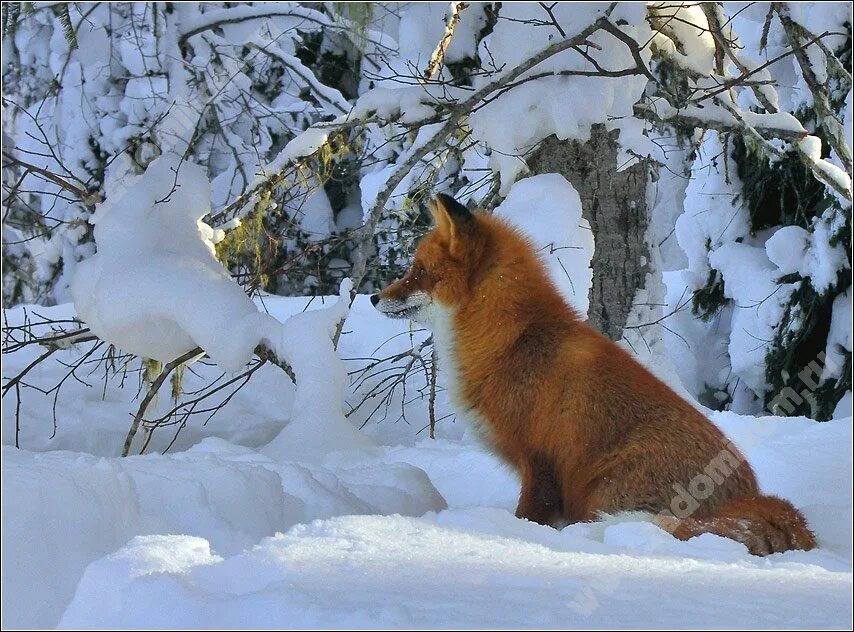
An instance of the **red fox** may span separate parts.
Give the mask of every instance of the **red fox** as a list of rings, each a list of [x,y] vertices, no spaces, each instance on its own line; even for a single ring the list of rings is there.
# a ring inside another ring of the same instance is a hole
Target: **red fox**
[[[474,420],[488,446],[520,473],[521,489],[516,516],[555,527],[634,509],[654,513],[654,522],[682,540],[708,532],[743,542],[751,554],[762,555],[793,549],[811,550],[817,543],[802,514],[785,500],[761,494],[750,465],[717,427],[618,346],[579,319],[556,290],[532,245],[516,230],[497,218],[473,213],[451,197],[439,194],[430,204],[436,227],[420,241],[411,267],[406,275],[370,298],[377,309],[392,318],[411,318],[430,326],[442,366],[451,372],[451,389],[455,406]]]

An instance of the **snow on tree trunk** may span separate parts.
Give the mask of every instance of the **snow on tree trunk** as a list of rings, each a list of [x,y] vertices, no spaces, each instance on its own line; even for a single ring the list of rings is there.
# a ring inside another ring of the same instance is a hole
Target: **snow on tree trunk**
[[[601,124],[592,127],[590,139],[586,142],[562,141],[553,136],[546,139],[527,162],[533,173],[558,173],[564,176],[579,193],[582,205],[582,214],[592,228],[595,246],[592,262],[593,280],[589,295],[588,321],[595,327],[614,340],[620,339],[637,290],[643,287],[649,261],[649,250],[645,238],[648,223],[646,197],[647,165],[644,160],[618,172],[617,155],[617,134],[606,130]]]

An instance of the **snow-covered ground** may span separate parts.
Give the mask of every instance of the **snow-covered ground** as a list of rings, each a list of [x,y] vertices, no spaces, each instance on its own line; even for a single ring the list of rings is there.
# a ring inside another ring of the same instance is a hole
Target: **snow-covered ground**
[[[811,552],[793,551],[764,558],[751,557],[742,545],[710,535],[679,543],[640,515],[615,517],[600,523],[574,525],[558,531],[514,518],[517,478],[465,432],[465,420],[441,419],[435,441],[426,437],[426,402],[413,390],[396,394],[383,421],[376,416],[362,429],[367,441],[318,456],[287,442],[296,390],[282,371],[267,365],[212,419],[192,418],[174,439],[176,427],[157,429],[145,456],[118,457],[137,402],[138,374],[112,376],[105,388],[100,375],[85,368],[64,384],[57,400],[54,434],[54,398],[24,387],[20,414],[19,449],[15,448],[14,395],[3,398],[2,627],[479,627],[846,627],[852,617],[851,476],[851,416],[820,424],[804,418],[770,419],[710,412],[712,419],[747,453],[765,491],[787,497],[806,513],[821,547]],[[360,295],[346,322],[339,349],[349,371],[406,348],[426,335],[405,322],[386,320]],[[320,300],[268,297],[263,305],[279,321],[305,309],[322,307]],[[27,376],[26,383],[48,389],[68,371],[60,362],[46,362]],[[220,374],[216,366],[196,364],[183,375],[187,393]],[[3,376],[15,375],[41,352],[33,349],[4,357]],[[25,308],[30,316],[70,317],[71,305],[51,308]],[[66,364],[86,351],[89,343],[54,355]],[[437,418],[452,412],[444,392],[438,393]],[[364,422],[372,406],[364,406],[349,418],[356,428]],[[23,319],[24,307],[5,312],[11,325]],[[354,406],[365,394],[349,387],[345,399]],[[156,405],[159,412],[172,405],[166,388]],[[410,389],[424,381],[417,373]]]

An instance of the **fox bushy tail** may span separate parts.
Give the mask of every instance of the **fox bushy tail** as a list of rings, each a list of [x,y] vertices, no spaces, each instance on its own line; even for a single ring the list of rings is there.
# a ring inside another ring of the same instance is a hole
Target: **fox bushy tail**
[[[793,549],[808,550],[815,548],[816,541],[802,514],[789,502],[773,496],[755,495],[735,499],[722,506],[712,516],[700,518],[661,517],[655,522],[681,540],[686,540],[704,533],[711,533],[743,543],[751,554],[761,556]]]

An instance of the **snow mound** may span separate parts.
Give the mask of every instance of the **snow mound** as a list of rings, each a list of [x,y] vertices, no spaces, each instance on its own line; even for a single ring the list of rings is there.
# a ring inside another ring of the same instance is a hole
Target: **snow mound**
[[[691,612],[691,627],[834,626],[851,616],[851,576],[801,562],[777,563],[756,559],[737,563],[679,557],[672,551],[636,555],[618,554],[621,538],[637,547],[637,537],[625,530],[579,550],[573,536],[514,519],[508,512],[490,514],[495,525],[515,523],[525,535],[542,532],[552,541],[546,544],[476,531],[466,524],[468,518],[480,523],[486,517],[475,512],[454,512],[447,526],[433,516],[417,519],[398,517],[345,517],[293,527],[289,532],[265,539],[253,549],[218,562],[194,539],[170,539],[186,562],[198,561],[179,570],[157,569],[164,540],[134,541],[127,549],[90,565],[59,627],[120,627],[132,620],[136,626],[198,628],[279,628],[283,622],[294,628],[488,628],[555,628],[622,625],[632,622],[684,625],[686,612]],[[132,567],[145,564],[153,571],[141,577]],[[762,595],[760,600],[745,600],[745,594]],[[618,549],[612,555],[600,550],[606,547]]]
[[[2,508],[3,518],[3,627],[54,627],[73,594],[87,564],[122,547],[135,536],[148,535],[152,538],[137,538],[124,553],[110,557],[111,573],[95,573],[98,582],[114,579],[118,567],[128,579],[164,572],[181,572],[187,567],[211,559],[207,543],[220,555],[236,555],[266,537],[302,522],[345,514],[395,513],[415,516],[447,506],[424,472],[412,465],[377,461],[332,469],[276,462],[253,450],[211,438],[184,453],[107,459],[69,452],[34,453],[3,446]],[[163,534],[187,534],[182,540],[154,536]]]
[[[520,180],[513,185],[508,195],[495,210],[495,216],[503,218],[521,230],[539,251],[553,281],[564,297],[582,316],[587,314],[589,303],[589,291],[592,284],[592,271],[590,264],[594,250],[594,237],[588,221],[582,217],[582,209],[579,194],[562,175],[552,173],[534,176]]]
[[[335,451],[358,449],[370,451],[374,444],[348,422],[343,413],[343,396],[348,374],[331,341],[336,329],[349,312],[351,281],[345,278],[341,285],[338,301],[330,308],[297,314],[289,318],[284,325],[281,338],[276,342],[278,355],[289,362],[298,377],[296,393],[291,421],[263,451],[275,459],[305,462],[319,462]]]
[[[201,167],[182,161],[174,154],[166,154],[153,162],[142,176],[129,176],[117,164],[107,190],[106,201],[99,205],[93,217],[97,254],[78,265],[71,289],[76,311],[96,335],[134,354],[166,363],[200,345],[223,370],[237,371],[248,361],[255,346],[265,338],[274,335],[279,325],[275,320],[261,313],[215,257],[214,245],[222,235],[200,220],[210,211],[210,185]]]

